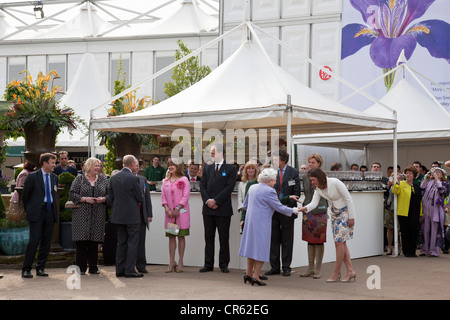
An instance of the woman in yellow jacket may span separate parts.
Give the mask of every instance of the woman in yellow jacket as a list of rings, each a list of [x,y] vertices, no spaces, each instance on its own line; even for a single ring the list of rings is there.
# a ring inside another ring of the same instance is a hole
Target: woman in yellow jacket
[[[417,170],[412,166],[404,169],[404,175],[399,175],[397,183],[393,185],[392,192],[398,196],[398,202],[397,215],[400,228],[403,254],[407,257],[416,257],[416,253],[417,241],[419,233],[419,222],[421,206],[421,201],[422,197],[420,187],[413,182],[415,176],[417,176]]]

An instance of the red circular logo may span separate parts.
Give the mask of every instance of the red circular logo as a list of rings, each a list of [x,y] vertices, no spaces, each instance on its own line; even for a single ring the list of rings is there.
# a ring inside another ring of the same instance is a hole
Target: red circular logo
[[[326,81],[330,79],[331,77],[332,76],[327,73],[322,69],[320,69],[319,74],[320,79],[324,81]],[[330,67],[326,66],[324,66],[324,68],[330,70],[328,71],[332,71],[332,69]]]

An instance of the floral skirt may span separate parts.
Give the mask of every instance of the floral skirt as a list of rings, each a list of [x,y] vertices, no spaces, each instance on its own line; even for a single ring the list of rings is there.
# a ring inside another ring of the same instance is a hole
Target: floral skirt
[[[302,227],[302,240],[312,244],[322,244],[326,242],[327,221],[328,217],[326,212],[314,214],[314,213],[309,212],[303,214]]]
[[[348,227],[348,215],[349,217],[347,206],[341,209],[337,209],[333,207],[331,209],[331,213],[332,231],[335,242],[344,242],[353,238],[353,227]]]

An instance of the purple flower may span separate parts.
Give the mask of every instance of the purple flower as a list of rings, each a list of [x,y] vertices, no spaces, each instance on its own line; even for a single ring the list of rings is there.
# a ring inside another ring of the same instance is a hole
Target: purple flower
[[[413,21],[423,16],[429,7],[436,0],[350,0],[351,5],[360,12],[366,25],[354,23],[346,25],[342,31],[342,59],[354,54],[365,46],[370,45],[370,57],[377,67],[385,69],[394,68],[403,49],[407,60],[409,60],[413,53],[417,43],[423,47],[427,48],[432,57],[445,59],[450,64],[450,45],[449,41],[450,25],[442,20],[427,20],[412,24]]]

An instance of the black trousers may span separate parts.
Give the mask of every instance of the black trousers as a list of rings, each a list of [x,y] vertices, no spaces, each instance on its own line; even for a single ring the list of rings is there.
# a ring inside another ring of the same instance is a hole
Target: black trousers
[[[29,222],[30,237],[25,252],[22,271],[31,271],[33,262],[38,250],[36,270],[44,270],[50,249],[54,224],[53,210],[47,210],[45,206],[42,206],[41,213],[38,221],[33,222]]]
[[[146,232],[147,232],[145,223],[141,223],[139,227],[139,238],[138,251],[137,256],[136,267],[138,271],[144,270],[146,267],[146,259],[145,246]]]
[[[408,216],[397,216],[400,228],[402,245],[402,250],[404,255],[407,256],[415,255],[417,246],[417,241],[419,233],[419,227],[417,219],[412,219]]]
[[[294,220],[277,212],[275,212],[272,217],[272,231],[271,235],[270,258],[271,270],[278,272],[281,270],[280,265],[280,249],[281,251],[281,266],[283,271],[289,271],[291,270],[290,266],[292,261],[293,252],[294,232]]]
[[[89,266],[89,272],[94,272],[98,271],[98,242],[92,241],[76,241],[76,264],[80,269],[81,272],[86,272],[88,264]]]
[[[220,248],[219,253],[219,268],[227,268],[230,261],[229,232],[231,220],[231,216],[219,216],[203,215],[204,228],[205,246],[205,262],[204,267],[210,268],[214,268],[215,246],[215,238],[216,230],[218,231]]]

